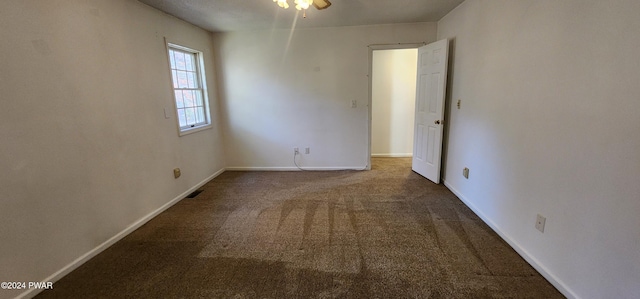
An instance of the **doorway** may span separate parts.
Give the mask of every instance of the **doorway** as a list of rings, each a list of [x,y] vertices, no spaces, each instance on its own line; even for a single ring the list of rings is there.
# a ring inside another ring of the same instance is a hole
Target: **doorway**
[[[417,58],[417,49],[427,43],[421,42],[419,43],[409,43],[387,44],[377,44],[368,46],[369,54],[369,70],[368,74],[369,80],[369,114],[368,120],[369,124],[368,131],[368,164],[366,168],[367,170],[371,170],[371,158],[373,155],[373,151],[372,147],[373,143],[373,129],[372,127],[374,122],[373,115],[374,105],[373,100],[374,84],[373,80],[374,58],[374,53],[394,53],[385,51],[400,50],[416,50],[416,60]],[[414,87],[417,81],[416,78],[417,73],[413,73],[413,77],[410,81]],[[409,151],[403,153],[407,156],[413,155],[413,146],[411,146]],[[415,88],[410,92],[412,99],[415,100],[416,90]],[[411,139],[413,140],[414,132],[414,128],[413,126],[407,130],[410,130]],[[409,105],[408,109],[415,110],[415,101]],[[377,152],[375,156],[381,157],[388,153]],[[411,114],[412,115],[404,115],[414,119],[415,115]],[[412,76],[407,75],[408,78]],[[417,62],[415,67],[417,67]]]
[[[413,157],[414,123],[417,65],[418,51],[416,47],[409,49],[388,49],[372,51],[371,82],[371,121],[371,157]]]
[[[447,74],[449,42],[446,38],[429,44],[413,44],[373,45],[369,46],[369,128],[368,157],[369,161],[367,169],[371,169],[372,146],[373,134],[372,125],[377,121],[373,118],[374,92],[374,85],[380,85],[378,78],[374,78],[374,67],[377,71],[378,66],[374,64],[374,51],[397,49],[417,49],[417,70],[414,74],[415,91],[414,116],[412,160],[412,170],[437,184],[440,184],[441,160],[443,141],[444,110],[446,83]],[[394,81],[395,77],[386,80]]]

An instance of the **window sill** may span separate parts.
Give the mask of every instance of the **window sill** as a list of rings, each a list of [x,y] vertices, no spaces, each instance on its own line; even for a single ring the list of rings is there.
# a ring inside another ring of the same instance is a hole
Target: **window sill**
[[[208,125],[196,127],[189,129],[179,130],[179,136],[183,136],[206,130],[213,128],[212,124],[210,124]]]

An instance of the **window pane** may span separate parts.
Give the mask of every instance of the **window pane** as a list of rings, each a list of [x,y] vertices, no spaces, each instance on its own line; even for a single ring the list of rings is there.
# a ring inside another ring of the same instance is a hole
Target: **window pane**
[[[183,93],[184,103],[185,107],[193,107],[194,105],[194,100],[193,91],[188,90],[184,90]]]
[[[185,113],[184,109],[178,109],[179,126],[182,127],[183,127],[187,126]]]
[[[175,68],[179,70],[186,70],[185,60],[185,56],[184,53],[180,52],[176,52],[175,57],[175,62],[176,66]]]
[[[176,88],[178,87],[177,75],[176,71],[172,71],[172,75],[173,87]]]
[[[188,88],[188,84],[187,73],[184,71],[177,71],[178,83],[177,89],[178,88]]]
[[[202,91],[200,90],[196,91],[195,92],[196,97],[196,101],[195,105],[199,106],[203,106]]]
[[[193,108],[187,108],[186,110],[185,108],[186,117],[186,121],[187,125],[191,125],[195,124],[195,109]]]
[[[175,99],[177,108],[182,108],[184,107],[182,91],[178,91],[180,90],[176,91],[175,92]]]
[[[171,67],[171,69],[175,69],[175,57],[174,59],[175,52],[174,50],[170,50],[169,55]]]
[[[191,54],[190,55],[186,55],[185,59],[186,65],[186,70],[190,71],[194,71],[195,70],[194,65],[194,61],[193,57],[196,55]]]
[[[204,109],[203,107],[199,107],[197,111],[197,122],[200,123],[205,123],[206,120],[204,114]]]
[[[189,88],[198,88],[197,84],[197,80],[196,73],[192,72],[190,72],[186,75],[188,75],[188,82]]]

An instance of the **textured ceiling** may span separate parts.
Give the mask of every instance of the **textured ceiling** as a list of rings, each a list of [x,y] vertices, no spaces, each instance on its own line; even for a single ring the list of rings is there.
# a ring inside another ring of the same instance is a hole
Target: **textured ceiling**
[[[265,29],[282,29],[291,28],[297,12],[293,6],[286,10],[279,7],[271,0],[138,0],[141,2],[196,25],[200,27],[214,32]],[[303,28],[366,25],[400,23],[427,22],[433,22],[437,21],[465,0],[331,0],[332,5],[325,10],[319,11],[314,8],[308,10],[306,19],[299,15],[295,27]],[[293,4],[293,0],[289,0],[289,4]]]

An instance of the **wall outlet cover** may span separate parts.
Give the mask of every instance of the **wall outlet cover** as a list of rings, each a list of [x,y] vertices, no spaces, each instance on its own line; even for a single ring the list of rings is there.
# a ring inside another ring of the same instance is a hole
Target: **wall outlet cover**
[[[538,230],[543,233],[544,233],[545,224],[547,219],[539,214],[538,213],[535,226],[537,230]]]

